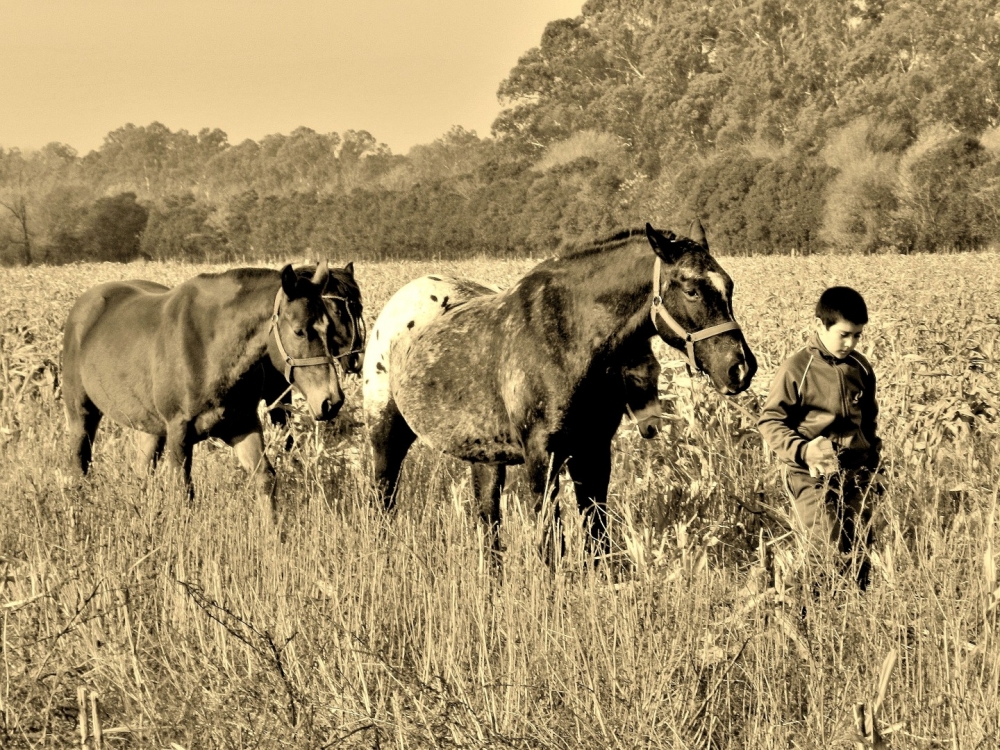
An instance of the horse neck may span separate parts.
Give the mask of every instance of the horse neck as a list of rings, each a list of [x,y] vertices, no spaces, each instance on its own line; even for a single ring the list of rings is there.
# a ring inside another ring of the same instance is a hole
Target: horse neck
[[[656,332],[649,315],[652,290],[652,275],[655,256],[644,238],[631,238],[620,246],[577,258],[570,257],[563,261],[567,268],[565,280],[576,301],[576,312],[582,328],[579,336],[575,337],[573,345],[581,359],[590,362],[596,356],[611,354],[627,344],[651,338]]]
[[[252,277],[241,279],[241,286],[234,299],[234,307],[238,312],[239,318],[236,322],[240,329],[241,350],[237,352],[233,368],[238,372],[243,372],[257,362],[267,356],[268,344],[271,326],[270,322],[274,309],[274,303],[281,281],[278,272],[268,272]]]

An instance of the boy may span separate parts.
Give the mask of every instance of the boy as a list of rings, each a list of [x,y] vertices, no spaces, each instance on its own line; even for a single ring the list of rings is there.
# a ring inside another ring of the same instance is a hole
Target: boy
[[[854,351],[868,321],[867,307],[861,295],[851,288],[839,286],[825,289],[816,306],[816,331],[805,348],[788,358],[778,370],[757,424],[762,436],[784,465],[785,485],[792,499],[794,526],[814,553],[834,545],[845,556],[861,544],[857,581],[862,590],[867,587],[870,565],[865,549],[873,542],[870,529],[871,503],[877,492],[872,480],[879,466],[881,442],[876,433],[877,407],[873,369],[865,357]]]

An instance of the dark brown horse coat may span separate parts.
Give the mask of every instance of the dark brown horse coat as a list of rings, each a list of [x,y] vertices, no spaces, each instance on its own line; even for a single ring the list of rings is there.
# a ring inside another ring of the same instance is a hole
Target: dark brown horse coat
[[[316,419],[333,419],[343,402],[343,393],[326,342],[330,320],[321,296],[328,273],[324,263],[311,279],[300,279],[289,265],[280,272],[266,269],[240,269],[198,276],[171,289],[149,281],[106,282],[85,291],[72,308],[65,327],[63,352],[64,400],[68,432],[75,465],[85,474],[88,469],[96,430],[103,416],[142,432],[140,459],[154,462],[163,449],[169,464],[182,470],[189,487],[192,445],[213,435],[234,446],[243,468],[255,473],[260,491],[269,495],[273,488],[273,470],[263,452],[263,437],[256,409],[263,391],[263,360],[284,371],[287,357],[300,364],[292,369],[292,381],[303,393]]]
[[[656,302],[684,334],[705,331],[707,337],[691,342],[695,363],[722,393],[735,394],[749,386],[757,363],[732,315],[732,281],[707,250],[703,234],[693,241],[647,227],[625,232],[574,253],[541,263],[505,292],[471,300],[426,325],[405,346],[393,347],[390,360],[391,396],[399,415],[384,435],[373,436],[379,486],[390,503],[402,459],[415,438],[450,455],[490,468],[523,461],[540,504],[545,486],[556,488],[556,474],[565,462],[576,487],[580,507],[590,512],[592,534],[605,544],[605,507],[611,467],[610,444],[623,410],[621,399],[609,396],[609,373],[619,373],[657,333],[673,347],[684,349],[686,341],[672,327],[656,323],[650,313]],[[483,515],[499,523],[498,492]],[[653,290],[654,266],[660,269],[659,289]],[[492,481],[481,471],[481,481]]]

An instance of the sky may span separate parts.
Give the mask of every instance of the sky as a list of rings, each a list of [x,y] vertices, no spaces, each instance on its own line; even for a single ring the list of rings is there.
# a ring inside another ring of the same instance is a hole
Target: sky
[[[233,144],[305,126],[321,133],[366,130],[397,153],[406,153],[412,145],[430,143],[456,124],[486,137],[500,107],[495,93],[521,55],[537,45],[548,21],[580,15],[583,0],[280,0],[0,0],[0,147],[30,150],[58,140],[83,154],[100,147],[106,134],[126,124],[147,125],[156,120],[174,131],[221,128]]]

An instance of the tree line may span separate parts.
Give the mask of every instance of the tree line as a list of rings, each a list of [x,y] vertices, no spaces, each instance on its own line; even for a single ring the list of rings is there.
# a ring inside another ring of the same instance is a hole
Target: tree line
[[[312,256],[371,258],[549,255],[566,242],[647,221],[681,230],[698,216],[716,250],[727,253],[905,252],[976,249],[1000,241],[1000,14],[989,0],[753,0],[714,4],[691,0],[589,0],[578,18],[553,21],[498,88],[502,111],[487,138],[457,126],[440,138],[397,156],[365,130],[321,134],[307,128],[232,145],[221,130],[173,131],[159,123],[124,126],[108,134],[100,148],[82,156],[59,142],[31,152],[0,148],[0,263],[152,259],[225,260]]]

